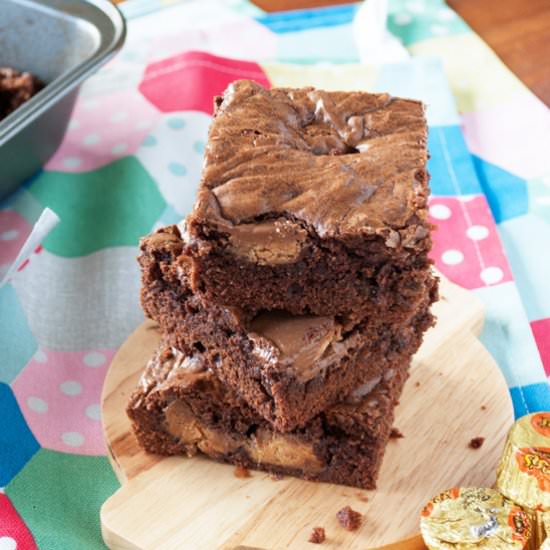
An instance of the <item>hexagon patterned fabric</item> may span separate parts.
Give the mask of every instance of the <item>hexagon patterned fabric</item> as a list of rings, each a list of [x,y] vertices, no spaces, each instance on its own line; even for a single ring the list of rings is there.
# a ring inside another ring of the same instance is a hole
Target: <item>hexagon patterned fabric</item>
[[[104,376],[118,347],[143,318],[139,305],[139,274],[135,260],[139,237],[160,226],[180,220],[193,205],[214,97],[236,78],[251,78],[267,86],[313,85],[341,89],[361,88],[423,99],[428,105],[432,180],[431,217],[437,227],[432,255],[437,268],[453,281],[475,292],[487,306],[487,319],[482,339],[505,373],[517,415],[550,408],[547,377],[550,373],[550,255],[541,248],[550,242],[550,112],[504,66],[495,55],[442,0],[390,0],[389,30],[399,37],[414,57],[402,65],[360,66],[350,27],[358,5],[266,15],[243,0],[133,1],[123,5],[130,26],[127,43],[120,54],[82,87],[64,142],[43,170],[0,204],[0,277],[8,270],[44,206],[59,214],[61,221],[0,291],[0,549],[102,549],[98,507],[118,487],[102,440],[99,399]]]

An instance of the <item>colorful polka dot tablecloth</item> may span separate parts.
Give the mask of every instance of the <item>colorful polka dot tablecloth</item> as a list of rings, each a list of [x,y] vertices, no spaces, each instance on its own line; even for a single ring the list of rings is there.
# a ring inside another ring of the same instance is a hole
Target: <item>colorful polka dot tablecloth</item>
[[[547,377],[550,372],[550,253],[550,115],[547,108],[526,89],[453,11],[437,0],[390,0],[389,27],[413,55],[410,62],[380,66],[360,65],[351,27],[357,5],[267,15],[245,1],[196,0],[178,1],[136,0],[123,6],[129,23],[128,42],[118,57],[83,86],[63,144],[42,171],[0,204],[0,276],[7,271],[43,209],[49,206],[62,220],[0,291],[0,550],[103,548],[99,527],[99,506],[117,487],[101,435],[99,399],[104,375],[117,349],[143,318],[138,302],[139,276],[136,260],[138,238],[162,225],[179,221],[193,204],[212,107],[212,98],[236,78],[251,78],[267,86],[313,85],[331,89],[364,89],[423,99],[428,105],[432,184],[430,214],[437,228],[432,256],[438,269],[451,280],[475,292],[488,308],[482,339],[506,375],[517,416],[550,407]]]

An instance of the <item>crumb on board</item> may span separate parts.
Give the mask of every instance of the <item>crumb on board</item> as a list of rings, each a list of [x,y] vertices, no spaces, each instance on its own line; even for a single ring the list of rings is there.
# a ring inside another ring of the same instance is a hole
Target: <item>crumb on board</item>
[[[238,465],[234,468],[234,473],[235,477],[240,478],[246,478],[250,477],[250,473],[248,469],[242,466]]]
[[[322,544],[325,540],[326,537],[324,528],[320,527],[313,527],[312,531],[308,540],[310,543],[317,544]]]
[[[394,427],[391,430],[390,434],[390,438],[393,439],[397,439],[404,438],[404,436],[403,434],[398,428]]]
[[[337,512],[336,516],[341,526],[346,529],[350,531],[355,531],[360,527],[362,519],[362,514],[358,512],[353,510],[350,506],[346,506]]]
[[[275,481],[279,481],[284,479],[284,477],[282,474],[278,473],[272,473],[271,475],[270,473],[270,478]]]
[[[363,502],[367,502],[369,501],[369,497],[366,495],[360,492],[356,494],[356,498],[361,501]]]
[[[486,438],[482,437],[475,437],[471,439],[469,443],[469,447],[473,449],[479,449],[483,444]]]
[[[415,387],[417,387],[417,388],[421,386],[419,385],[421,385],[419,381],[418,381],[416,382],[415,383]]]
[[[485,405],[481,405],[480,409],[483,411],[487,410],[487,406]]]

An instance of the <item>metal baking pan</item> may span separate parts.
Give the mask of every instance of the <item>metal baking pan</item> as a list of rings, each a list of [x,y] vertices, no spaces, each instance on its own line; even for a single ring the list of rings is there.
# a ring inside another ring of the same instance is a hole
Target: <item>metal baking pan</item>
[[[46,83],[45,88],[0,122],[0,198],[8,194],[45,164],[61,143],[74,105],[80,84],[110,59],[123,44],[126,34],[125,21],[118,9],[107,0],[0,0],[0,66],[5,66],[33,73]]]

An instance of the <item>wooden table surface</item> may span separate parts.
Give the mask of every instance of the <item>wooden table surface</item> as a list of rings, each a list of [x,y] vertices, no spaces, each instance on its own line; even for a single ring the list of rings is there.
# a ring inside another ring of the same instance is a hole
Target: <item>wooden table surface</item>
[[[550,0],[448,0],[448,4],[463,17],[470,26],[486,41],[517,76],[539,97],[550,107]],[[253,0],[260,7],[269,12],[291,9],[349,3],[349,0]]]

